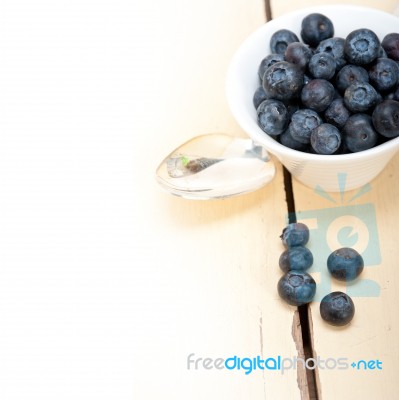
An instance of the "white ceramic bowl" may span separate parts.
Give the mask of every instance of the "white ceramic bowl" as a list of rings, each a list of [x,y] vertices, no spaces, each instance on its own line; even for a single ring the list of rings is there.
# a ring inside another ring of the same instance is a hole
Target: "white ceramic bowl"
[[[302,19],[307,15],[313,12],[321,13],[327,16],[332,20],[335,30],[334,36],[346,37],[353,29],[368,28],[374,31],[381,40],[387,33],[399,32],[399,18],[395,16],[375,9],[342,5],[331,5],[314,7],[301,9],[277,18],[267,23],[254,32],[244,41],[235,54],[230,64],[227,75],[226,88],[228,102],[233,115],[243,130],[255,141],[260,144],[277,157],[293,176],[306,185],[313,188],[319,185],[327,191],[339,191],[338,174],[346,174],[346,190],[357,188],[369,182],[379,174],[394,155],[399,149],[399,137],[391,140],[372,149],[357,153],[340,155],[320,155],[301,152],[285,147],[264,133],[257,124],[256,111],[252,102],[253,95],[259,84],[257,72],[260,62],[270,51],[269,44],[271,35],[276,31],[283,28],[290,29],[299,36]]]

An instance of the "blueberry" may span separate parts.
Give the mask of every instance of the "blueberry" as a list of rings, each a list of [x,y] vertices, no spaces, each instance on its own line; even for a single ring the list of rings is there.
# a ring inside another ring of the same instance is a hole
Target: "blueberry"
[[[399,61],[399,33],[390,33],[385,36],[382,41],[381,44],[386,53],[388,57],[396,61]]]
[[[323,112],[330,105],[334,98],[335,94],[335,90],[333,86],[329,81],[322,79],[312,79],[308,84],[303,87],[301,94],[301,100],[304,106],[304,107],[312,109],[318,112]]]
[[[278,283],[278,290],[279,296],[289,304],[295,306],[299,306],[308,303],[312,301],[315,295],[316,291],[316,283],[312,277],[312,276],[305,272],[297,271],[290,271],[283,275],[280,279]]]
[[[313,263],[313,256],[310,250],[303,246],[296,246],[291,248],[284,251],[281,255],[279,259],[279,265],[281,269],[285,272],[292,271],[290,270],[297,271],[305,271],[311,267]]]
[[[308,242],[309,238],[309,229],[305,224],[301,223],[291,223],[284,228],[281,237],[283,244],[290,248],[296,246],[303,246]]]
[[[271,53],[262,59],[258,67],[258,75],[262,85],[253,93],[253,104],[257,111],[258,123],[262,130],[284,146],[295,150],[317,154],[342,154],[358,152],[369,149],[399,135],[399,33],[391,33],[385,36],[381,42],[373,30],[365,28],[353,30],[346,38],[334,37],[334,27],[332,22],[327,16],[317,13],[312,13],[303,18],[299,35],[288,29],[281,29],[273,33],[269,41]]]
[[[284,54],[288,45],[291,43],[295,42],[299,42],[299,39],[295,33],[287,29],[282,29],[273,33],[273,34],[270,40],[270,44],[271,52],[274,53],[280,54]]]
[[[353,31],[346,37],[344,47],[344,53],[346,58],[348,62],[356,65],[360,65],[369,64],[378,57],[380,46],[380,42],[376,34],[370,29],[362,28]]]
[[[339,99],[343,99],[343,97],[339,90],[336,87],[334,90],[334,98],[333,100]]]
[[[342,326],[346,325],[353,319],[355,311],[355,307],[353,302],[351,298],[346,294],[340,291],[336,291],[329,294],[325,296],[322,300],[320,304],[320,313],[323,320],[330,324],[334,326]]]
[[[292,149],[304,152],[308,150],[308,145],[303,143],[299,142],[293,138],[290,132],[289,128],[279,136],[280,143],[285,146]]]
[[[259,106],[264,100],[268,99],[268,96],[264,90],[262,86],[258,87],[253,96],[253,104],[256,110]]]
[[[374,110],[372,116],[372,120],[374,127],[378,133],[387,138],[391,138],[399,136],[399,101],[391,100],[385,100],[377,105]]]
[[[299,101],[298,101],[292,100],[294,101],[285,102],[286,107],[289,114],[289,118],[291,119],[292,115],[297,111],[300,109],[300,105]]]
[[[265,72],[263,80],[263,86],[266,92],[273,98],[284,101],[293,99],[299,96],[303,85],[303,73],[297,65],[285,61],[281,61],[270,66]]]
[[[376,105],[379,100],[379,96],[374,87],[367,83],[359,82],[355,82],[348,87],[345,91],[344,96],[344,103],[347,108],[352,112],[365,112],[372,108]]]
[[[309,70],[313,77],[318,78],[329,80],[334,76],[336,69],[336,62],[333,56],[328,53],[315,53],[311,58],[308,65]]]
[[[302,21],[300,34],[303,41],[305,43],[312,47],[317,47],[319,43],[326,39],[330,38],[334,36],[334,27],[332,22],[329,18],[324,15],[317,13],[312,13],[305,17]]]
[[[289,126],[291,135],[295,140],[305,144],[309,144],[312,130],[321,124],[323,121],[322,119],[316,111],[309,109],[300,109],[292,115],[290,124]]]
[[[338,90],[342,93],[353,83],[358,82],[362,82],[369,83],[369,76],[367,70],[362,67],[349,64],[343,67],[337,74],[336,79],[336,86]]]
[[[399,101],[399,84],[394,90],[392,93],[392,99],[398,101]]]
[[[344,126],[348,119],[350,115],[349,110],[345,107],[344,102],[342,98],[335,98],[326,110],[324,115],[326,122],[331,124],[335,126],[340,129]]]
[[[317,154],[335,154],[340,147],[341,143],[341,135],[339,130],[333,125],[327,123],[323,123],[314,129],[311,134],[311,145]]]
[[[340,140],[342,140],[340,148],[339,148],[335,154],[348,154],[352,153],[347,147],[344,140],[342,139]]]
[[[307,85],[313,78],[308,75],[304,74],[304,76],[303,85]]]
[[[383,100],[394,100],[399,101],[399,85],[391,91],[385,94]]]
[[[364,264],[362,256],[355,250],[351,248],[344,247],[334,251],[329,256],[327,260],[327,266],[329,271],[333,277],[341,281],[351,281],[357,278],[363,270]]]
[[[369,149],[373,147],[377,144],[378,135],[373,126],[371,117],[367,114],[358,113],[351,116],[346,123],[343,129],[343,138],[347,148],[352,152],[357,152]]]
[[[257,107],[258,123],[259,125],[264,132],[272,136],[281,134],[286,128],[289,122],[289,115],[286,107],[281,101],[273,99],[266,99]]]
[[[386,52],[382,46],[381,44],[378,54],[378,57],[376,58],[388,58],[388,56]]]
[[[282,54],[269,54],[269,55],[262,59],[262,60],[258,68],[258,74],[261,81],[262,83],[265,71],[272,65],[280,61],[284,61],[284,55]]]
[[[313,54],[311,49],[306,45],[302,43],[298,42],[293,42],[295,43],[290,43],[287,47],[284,57],[286,61],[290,62],[299,66],[301,70],[305,71],[309,62],[309,61]]]
[[[382,91],[388,91],[394,88],[399,82],[399,65],[395,61],[388,58],[378,58],[374,64],[369,68],[369,72],[370,82],[377,90]]]
[[[345,39],[338,37],[333,37],[324,40],[319,44],[314,53],[328,53],[333,56],[336,62],[336,70],[340,70],[346,63],[344,55],[344,47]]]

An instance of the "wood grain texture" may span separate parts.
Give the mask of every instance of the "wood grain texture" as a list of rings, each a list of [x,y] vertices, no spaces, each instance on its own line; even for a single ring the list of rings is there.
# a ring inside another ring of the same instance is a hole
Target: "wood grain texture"
[[[398,0],[386,0],[377,2],[373,0],[352,0],[348,1],[344,0],[300,0],[296,1],[292,0],[271,0],[272,14],[274,18],[285,13],[301,8],[314,6],[318,5],[339,4],[348,4],[362,6],[367,7],[376,8],[392,13],[397,8],[398,4]]]
[[[225,76],[232,54],[249,33],[265,22],[264,1],[246,2],[242,0],[212,2],[208,0],[194,3],[178,0],[159,11],[164,19],[151,35],[159,36],[160,41],[151,48],[147,64],[159,67],[147,82],[137,88],[145,94],[147,121],[140,115],[137,130],[141,134],[143,147],[156,144],[150,154],[136,151],[139,162],[141,174],[137,173],[137,178],[146,195],[137,199],[137,210],[146,209],[152,212],[137,213],[137,225],[144,227],[139,241],[146,244],[150,267],[135,288],[145,319],[137,334],[137,367],[134,388],[135,398],[228,399],[300,398],[296,371],[255,371],[246,376],[243,371],[192,370],[187,370],[187,356],[193,352],[196,358],[276,356],[294,357],[298,354],[291,332],[295,308],[286,306],[279,300],[276,287],[280,274],[278,259],[281,251],[279,235],[285,223],[286,207],[281,165],[272,184],[254,193],[224,200],[192,201],[170,196],[161,190],[147,171],[154,172],[158,162],[178,145],[196,135],[209,132],[225,132],[240,136],[245,136],[229,112],[225,96]],[[149,360],[159,361],[155,367]]]
[[[347,192],[342,198],[340,194],[331,194],[329,200],[316,193],[314,189],[308,188],[293,179],[293,187],[296,209],[299,220],[303,219],[314,229],[309,245],[315,257],[315,263],[310,272],[315,278],[318,284],[317,301],[313,302],[309,311],[312,321],[312,336],[315,355],[324,359],[341,357],[356,363],[360,360],[378,360],[382,362],[382,370],[374,369],[364,369],[364,364],[343,370],[323,368],[316,369],[316,377],[319,388],[320,398],[331,400],[347,398],[356,399],[390,399],[399,398],[399,386],[397,379],[399,356],[399,347],[397,339],[399,335],[399,315],[397,311],[399,275],[396,263],[399,255],[396,237],[399,215],[397,200],[399,193],[399,154],[388,165],[386,169],[372,182],[368,192],[352,200],[358,191]],[[327,253],[340,246],[340,241],[344,243],[351,243],[361,251],[370,241],[374,251],[368,253],[369,259],[365,259],[366,266],[359,281],[349,287],[330,278],[326,266]],[[355,317],[349,326],[342,328],[335,328],[328,325],[321,319],[319,311],[319,300],[326,294],[335,290],[351,293],[357,310]],[[341,3],[375,7],[392,13],[397,7],[397,1],[382,1],[377,3],[373,1],[287,1],[273,0],[272,5],[273,18],[295,9],[309,6]],[[375,225],[371,220],[375,214]]]
[[[397,200],[399,193],[399,155],[397,155],[380,175],[370,184],[369,191],[355,199],[351,200],[358,192],[356,190],[348,192],[341,198],[340,194],[330,194],[331,200],[326,199],[294,180],[294,193],[298,219],[309,223],[314,230],[309,246],[315,257],[315,264],[310,271],[315,277],[318,283],[318,299],[332,291],[339,290],[350,294],[354,301],[356,309],[355,317],[348,327],[339,328],[331,327],[321,319],[319,311],[319,301],[312,302],[311,309],[315,354],[323,359],[342,357],[347,359],[349,363],[365,360],[381,360],[381,370],[372,364],[373,370],[364,368],[364,364],[346,369],[317,369],[323,399],[340,399],[349,397],[353,399],[391,399],[399,397],[399,386],[397,380],[399,349],[397,338],[399,334],[399,315],[397,311],[399,276],[397,265],[399,254],[396,237],[399,215]],[[359,280],[348,286],[330,278],[326,266],[326,251],[322,241],[327,242],[330,251],[338,247],[343,247],[349,243],[363,253],[366,266]],[[373,247],[373,251],[369,253],[368,248]],[[375,224],[371,219],[375,214]],[[321,227],[324,219],[325,227]]]

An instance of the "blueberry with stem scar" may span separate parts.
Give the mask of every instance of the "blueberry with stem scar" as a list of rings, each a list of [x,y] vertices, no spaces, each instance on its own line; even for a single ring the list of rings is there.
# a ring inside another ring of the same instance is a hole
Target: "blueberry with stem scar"
[[[290,305],[299,306],[308,303],[312,301],[315,295],[316,291],[316,283],[312,277],[312,276],[305,272],[297,271],[290,271],[280,278],[278,285],[278,292],[280,297]]]
[[[320,304],[320,313],[323,320],[331,325],[336,326],[342,326],[346,325],[353,319],[355,311],[355,307],[353,302],[351,298],[346,294],[342,292],[338,291],[337,292],[333,292],[325,296],[322,300]]]
[[[280,237],[284,245],[290,248],[294,246],[305,245],[309,240],[309,228],[305,224],[301,223],[291,223],[286,227],[284,228],[282,233]]]
[[[327,265],[328,269],[332,276],[338,280],[343,281],[351,281],[356,279],[360,274],[363,270],[364,266],[364,262],[362,257],[355,249],[351,248],[344,247],[336,250],[332,252],[329,256],[327,260]]]

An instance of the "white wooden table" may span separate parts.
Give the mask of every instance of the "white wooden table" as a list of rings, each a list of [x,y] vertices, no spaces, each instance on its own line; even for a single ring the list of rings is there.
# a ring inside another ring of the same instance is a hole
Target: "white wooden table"
[[[206,398],[253,399],[274,398],[373,399],[399,397],[399,387],[395,379],[399,352],[395,339],[399,330],[395,304],[399,301],[395,286],[399,278],[396,270],[395,229],[399,216],[396,205],[399,157],[396,157],[380,177],[371,183],[371,191],[347,204],[355,192],[348,192],[342,202],[339,195],[333,195],[334,204],[294,180],[293,191],[298,216],[319,215],[318,210],[336,207],[340,213],[354,212],[351,207],[370,203],[376,215],[381,262],[365,269],[363,278],[375,281],[382,291],[376,296],[354,297],[356,304],[356,318],[348,329],[334,329],[322,322],[318,310],[319,302],[313,302],[310,311],[310,332],[312,344],[311,355],[325,359],[342,357],[352,361],[380,359],[384,369],[367,371],[315,369],[316,386],[303,369],[287,371],[283,374],[255,371],[248,376],[236,371],[187,370],[185,361],[188,354],[195,353],[194,358],[239,356],[290,357],[304,355],[298,316],[294,308],[285,306],[276,296],[276,283],[279,277],[278,260],[282,247],[278,237],[288,215],[281,167],[273,184],[253,194],[222,201],[194,202],[157,194],[156,199],[164,237],[170,235],[164,249],[177,264],[169,270],[164,285],[172,281],[179,295],[169,300],[171,308],[167,314],[176,328],[167,351],[176,354],[173,366],[181,373],[163,375],[163,385],[173,385],[175,397]],[[164,126],[158,160],[164,153],[164,148],[171,148],[196,134],[206,132],[219,131],[242,135],[227,110],[224,89],[224,74],[233,51],[242,40],[265,20],[264,4],[260,2],[250,3],[235,2],[187,6],[194,17],[184,31],[185,54],[175,65],[173,87],[184,88],[175,90],[170,101],[177,110]],[[272,16],[277,16],[291,9],[328,2],[304,1],[271,1]],[[154,396],[162,387],[143,385],[141,395]],[[393,1],[384,1],[377,6],[391,13],[397,4]],[[322,279],[319,265],[311,270],[318,281]],[[332,287],[325,286],[321,290],[345,290],[334,282]],[[205,30],[200,16],[204,11],[209,18]],[[374,6],[373,2],[359,2],[352,3]],[[160,346],[165,352],[165,341],[160,340]],[[309,244],[316,255],[315,243]],[[360,238],[367,233],[359,231]]]

